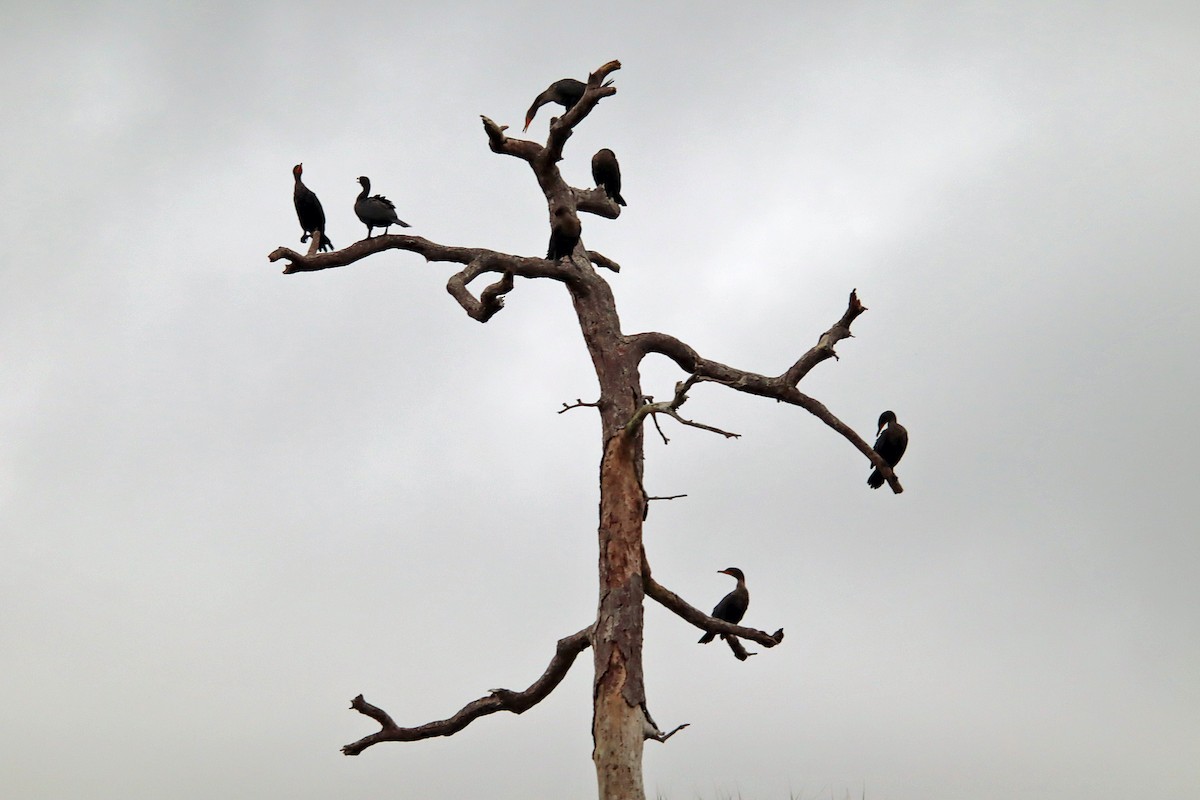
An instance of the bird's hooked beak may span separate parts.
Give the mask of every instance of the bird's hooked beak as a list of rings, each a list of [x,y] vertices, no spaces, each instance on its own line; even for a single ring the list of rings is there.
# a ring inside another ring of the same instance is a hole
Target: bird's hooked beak
[[[527,116],[523,129],[522,128],[523,132],[527,132],[529,124],[531,124],[532,118],[531,116]]]

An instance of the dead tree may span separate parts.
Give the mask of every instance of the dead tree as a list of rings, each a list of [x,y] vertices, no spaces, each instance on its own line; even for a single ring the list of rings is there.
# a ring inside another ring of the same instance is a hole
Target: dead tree
[[[718,620],[692,606],[653,580],[641,536],[649,498],[642,482],[644,422],[662,415],[681,423],[730,436],[736,435],[683,417],[679,410],[697,384],[711,383],[803,408],[837,432],[883,473],[895,493],[903,491],[894,474],[865,441],[821,403],[798,390],[798,383],[817,365],[836,354],[833,346],[850,335],[850,325],[866,309],[852,290],[845,313],[779,376],[760,375],[705,358],[685,342],[663,332],[622,333],[611,287],[597,269],[619,272],[618,263],[576,241],[570,254],[554,260],[436,243],[414,235],[379,235],[333,252],[303,254],[281,247],[269,255],[271,262],[285,260],[285,275],[348,266],[378,252],[395,249],[411,251],[430,261],[463,265],[448,281],[447,290],[471,318],[484,323],[503,308],[505,295],[514,290],[514,278],[560,281],[570,297],[599,383],[598,399],[563,406],[596,408],[600,419],[603,454],[600,467],[599,562],[599,599],[596,619],[583,629],[560,640],[545,673],[524,691],[497,689],[467,704],[451,717],[415,727],[400,727],[386,712],[357,696],[351,707],[378,722],[380,730],[342,748],[346,755],[356,755],[378,743],[453,735],[479,717],[500,711],[522,713],[545,698],[561,681],[579,653],[591,646],[594,664],[593,753],[601,800],[643,800],[642,749],[645,739],[665,740],[675,732],[662,732],[648,714],[642,672],[643,600],[647,595],[699,629],[725,635],[739,659],[747,656],[742,639],[771,648],[783,639],[782,629],[772,634]],[[506,127],[481,117],[491,151],[528,162],[546,199],[552,231],[580,232],[580,212],[616,219],[622,210],[601,188],[581,189],[567,185],[557,166],[573,130],[605,99],[618,91],[607,79],[621,64],[612,60],[590,75],[582,100],[551,123],[545,145],[506,136]],[[655,353],[674,361],[684,375],[670,400],[654,402],[641,391],[639,368],[642,360]],[[476,295],[468,287],[485,272],[500,276]]]

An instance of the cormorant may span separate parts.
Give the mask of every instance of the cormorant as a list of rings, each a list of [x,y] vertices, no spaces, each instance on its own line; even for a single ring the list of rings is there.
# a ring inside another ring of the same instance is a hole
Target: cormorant
[[[591,163],[592,173],[596,185],[604,188],[607,195],[619,205],[626,206],[626,202],[620,194],[621,186],[621,177],[619,164],[615,155],[611,149],[600,149],[594,156]]]
[[[301,243],[308,242],[311,234],[319,232],[320,238],[319,251],[335,249],[325,233],[325,217],[322,205],[314,193],[305,186],[301,179],[302,171],[302,164],[298,164],[293,167],[293,174],[295,179],[294,194],[294,203],[298,219],[305,234],[300,238]]]
[[[581,224],[577,216],[573,215],[566,207],[560,206],[555,209],[551,223],[552,230],[548,246],[547,259],[554,261],[564,257],[570,257],[579,241],[581,234]]]
[[[389,227],[394,224],[403,227],[411,227],[409,224],[399,219],[396,213],[394,204],[384,196],[380,195],[369,196],[371,183],[367,176],[360,176],[357,181],[362,185],[362,190],[358,196],[354,205],[355,212],[358,217],[368,228],[368,238],[370,238],[374,227],[383,227],[386,234]]]
[[[527,131],[529,125],[540,107],[551,102],[561,104],[567,112],[581,99],[586,89],[586,84],[575,79],[564,78],[552,84],[535,99],[527,112],[523,130]]]
[[[878,436],[873,449],[890,467],[894,467],[901,459],[906,449],[908,442],[907,430],[897,422],[897,417],[893,411],[888,410],[881,415],[878,422]],[[868,479],[868,485],[874,489],[880,488],[885,482],[884,478],[878,469],[874,469]]]
[[[735,624],[741,621],[748,607],[749,601],[749,595],[743,572],[739,568],[730,567],[717,572],[732,576],[738,581],[734,590],[721,599],[714,608],[711,617]],[[708,631],[699,639],[698,643],[705,644],[710,642],[718,635]]]

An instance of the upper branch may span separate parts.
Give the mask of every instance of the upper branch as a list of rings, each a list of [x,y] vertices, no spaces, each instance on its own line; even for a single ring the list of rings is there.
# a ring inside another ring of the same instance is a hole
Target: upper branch
[[[302,254],[286,247],[279,247],[269,255],[269,261],[287,260],[283,274],[316,271],[349,265],[376,253],[394,249],[407,250],[418,254],[431,262],[446,262],[464,264],[480,263],[487,267],[482,271],[511,272],[516,276],[533,278],[544,277],[567,280],[571,277],[571,271],[561,265],[544,259],[512,255],[488,249],[443,245],[418,236],[386,234],[364,239],[339,250],[311,255]]]
[[[304,255],[285,247],[278,248],[268,256],[271,263],[286,258],[285,274],[322,270],[349,265],[376,253],[392,249],[406,250],[420,254],[428,261],[457,263],[468,265],[449,279],[447,290],[472,318],[484,323],[503,307],[503,296],[513,289],[514,276],[530,278],[548,278],[569,282],[579,279],[578,273],[565,264],[538,258],[517,256],[482,248],[471,248],[442,245],[421,237],[404,235],[381,235],[363,240],[337,251]],[[483,291],[477,300],[467,288],[468,283],[486,272],[501,273],[503,277]]]
[[[551,123],[544,157],[553,163],[561,160],[563,147],[575,128],[595,107],[602,98],[616,93],[616,87],[612,86],[610,81],[606,81],[607,76],[621,68],[620,60],[613,60],[603,65],[589,76],[586,89],[581,99],[568,111]]]
[[[565,676],[578,654],[591,645],[592,625],[558,641],[555,655],[542,675],[524,692],[516,692],[505,689],[493,689],[490,694],[470,702],[450,718],[411,728],[403,728],[397,725],[385,711],[365,701],[362,695],[357,696],[350,707],[380,723],[381,730],[343,747],[342,752],[347,755],[357,755],[372,745],[386,741],[416,741],[422,739],[455,734],[479,717],[505,710],[520,714],[540,702],[553,691]]]
[[[867,310],[858,297],[855,289],[851,292],[847,309],[842,318],[820,337],[818,343],[803,355],[783,376],[783,381],[793,386],[797,385],[816,365],[830,357],[838,358],[833,346],[842,339],[851,338],[850,325],[860,314]]]
[[[878,468],[896,494],[904,490],[890,468],[865,440],[839,419],[825,405],[795,388],[798,381],[820,362],[836,354],[833,349],[834,343],[850,336],[849,328],[854,319],[867,309],[852,290],[846,312],[793,366],[779,376],[771,377],[743,370],[701,357],[693,348],[675,337],[657,332],[644,332],[630,337],[639,359],[650,353],[661,354],[671,359],[683,370],[691,374],[690,382],[710,382],[719,383],[739,391],[770,398],[801,407],[820,419],[850,442]]]
[[[607,76],[621,67],[619,60],[612,60],[590,75],[583,97],[568,111],[551,124],[546,147],[532,141],[507,137],[508,126],[498,124],[486,116],[481,116],[484,128],[488,136],[490,149],[494,152],[519,158],[533,164],[535,160],[544,160],[552,164],[561,160],[563,147],[574,129],[591,111],[602,98],[616,93],[616,87],[605,81]]]
[[[489,146],[492,151],[498,154],[508,155],[519,158],[531,163],[542,150],[542,146],[532,141],[527,140],[510,138],[504,133],[510,126],[504,125],[499,125],[486,116],[481,115],[485,131],[489,139]]]

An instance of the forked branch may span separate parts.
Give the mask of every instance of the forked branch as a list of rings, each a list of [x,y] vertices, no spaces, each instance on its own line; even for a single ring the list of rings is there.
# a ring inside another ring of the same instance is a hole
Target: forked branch
[[[678,409],[687,399],[687,392],[698,379],[694,374],[686,380],[676,384],[674,398],[668,402],[648,402],[638,408],[625,427],[626,435],[632,435],[643,422],[646,417],[661,413],[671,417],[686,426],[694,427],[723,435],[727,438],[740,438],[739,434],[733,433],[711,426],[686,419],[679,415]],[[670,442],[659,427],[659,432],[666,444]]]
[[[357,755],[372,745],[387,741],[412,741],[455,734],[479,717],[503,711],[520,714],[542,701],[553,691],[566,675],[577,655],[591,645],[592,625],[558,641],[555,654],[542,676],[522,693],[504,689],[494,689],[487,695],[469,703],[449,718],[410,728],[399,727],[385,711],[367,702],[361,694],[353,700],[351,708],[381,724],[381,730],[341,748],[345,755]]]
[[[785,383],[795,386],[818,364],[830,357],[838,358],[833,346],[843,339],[851,338],[850,325],[859,315],[867,310],[858,297],[855,288],[850,295],[847,310],[837,322],[819,338],[818,343],[803,355],[782,377]]]
[[[821,361],[836,356],[832,345],[850,335],[849,327],[853,320],[866,310],[857,297],[856,291],[851,291],[846,312],[838,322],[821,336],[817,344],[808,351],[791,367],[779,376],[769,377],[703,358],[690,346],[675,337],[657,332],[647,332],[634,335],[631,339],[640,357],[655,352],[671,359],[684,371],[690,373],[689,381],[718,383],[739,391],[770,398],[804,408],[849,441],[878,468],[896,494],[902,493],[903,488],[889,467],[857,433],[833,414],[825,405],[796,389],[796,383]]]
[[[586,89],[581,99],[568,111],[551,123],[544,157],[551,162],[561,161],[563,147],[577,125],[586,118],[602,98],[615,94],[617,90],[607,79],[610,74],[621,68],[620,60],[613,60],[603,65],[589,76]]]

